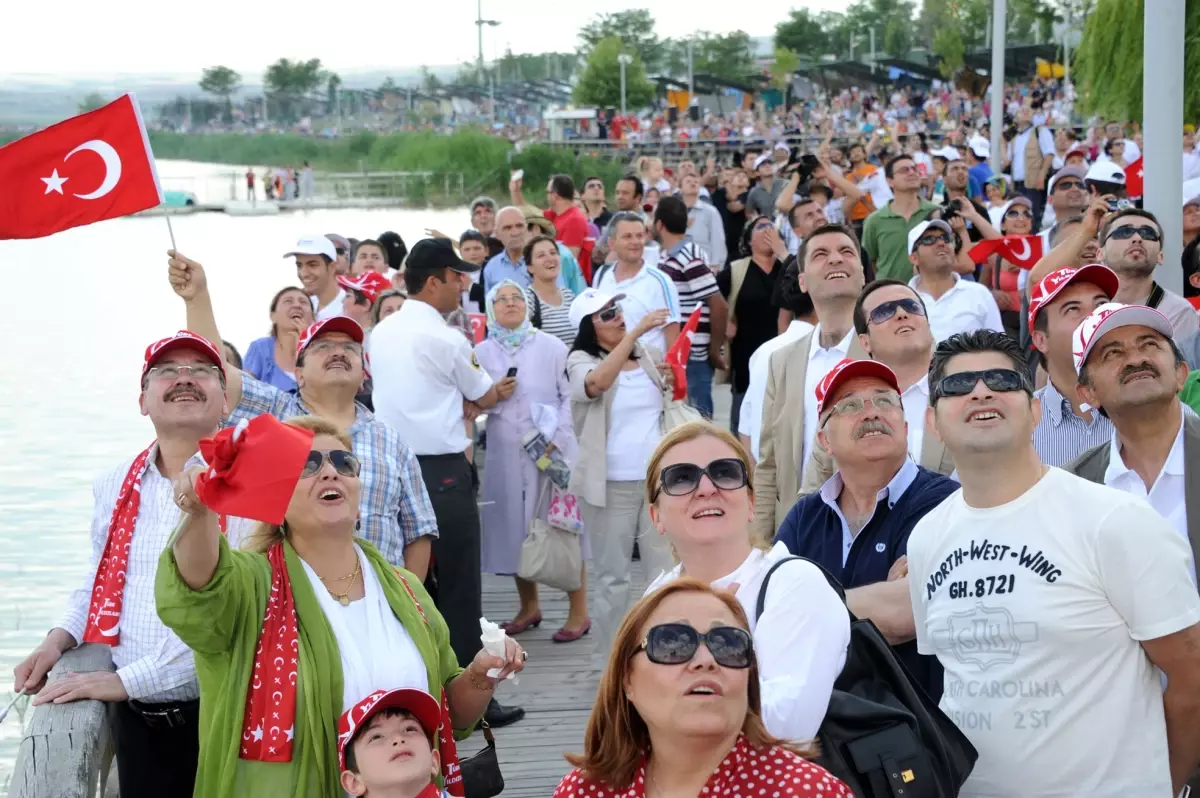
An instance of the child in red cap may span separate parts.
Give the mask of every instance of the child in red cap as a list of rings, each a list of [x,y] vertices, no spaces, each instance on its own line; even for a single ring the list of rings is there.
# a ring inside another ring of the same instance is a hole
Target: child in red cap
[[[341,767],[341,785],[350,795],[374,798],[446,798],[436,781],[441,769],[437,740],[441,715],[439,704],[429,693],[418,689],[403,688],[388,691],[380,690],[371,694],[342,715],[339,721],[339,759]]]

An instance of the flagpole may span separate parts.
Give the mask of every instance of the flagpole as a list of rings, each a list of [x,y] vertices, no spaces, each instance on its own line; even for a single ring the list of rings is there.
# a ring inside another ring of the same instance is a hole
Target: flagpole
[[[20,698],[26,694],[25,688],[22,688],[14,697],[6,707],[0,713],[0,722],[2,722],[7,716],[10,711],[20,699]]]
[[[169,213],[165,213],[164,216],[168,229],[171,241],[171,246],[172,250],[177,251],[176,243],[171,222]]]

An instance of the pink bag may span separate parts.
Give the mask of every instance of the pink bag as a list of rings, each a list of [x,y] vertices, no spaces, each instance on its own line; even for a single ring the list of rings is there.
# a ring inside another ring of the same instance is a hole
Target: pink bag
[[[547,523],[551,526],[576,534],[581,534],[583,530],[583,524],[578,500],[575,495],[561,489],[556,485],[551,485],[552,493],[547,515]]]

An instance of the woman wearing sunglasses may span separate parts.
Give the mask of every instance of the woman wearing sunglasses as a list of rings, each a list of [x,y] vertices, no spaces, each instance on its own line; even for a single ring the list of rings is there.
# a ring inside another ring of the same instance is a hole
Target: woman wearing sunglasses
[[[771,577],[761,617],[753,617],[764,576],[776,563],[790,556],[786,544],[754,540],[749,529],[755,513],[747,452],[728,431],[703,421],[679,426],[663,438],[650,460],[646,477],[647,499],[654,524],[671,544],[680,564],[650,584],[648,595],[684,576],[700,579],[734,593],[749,617],[749,628],[755,638],[759,657],[763,719],[769,732],[782,738],[805,741],[815,738],[828,706],[833,685],[845,664],[850,631],[848,611],[817,567],[798,559],[780,567]]]
[[[816,754],[812,748],[784,741],[765,728],[761,714],[758,666],[745,612],[734,597],[697,579],[682,579],[651,594],[636,604],[622,624],[602,679],[586,733],[584,753],[566,757],[576,768],[561,781],[553,798],[666,798],[670,796],[751,796],[852,798],[852,791],[822,768],[803,759]]]
[[[499,677],[524,668],[523,650],[510,640],[505,661],[482,650],[465,670],[458,666],[445,622],[416,576],[391,566],[370,543],[355,538],[360,496],[359,466],[346,433],[319,417],[304,416],[287,423],[313,432],[312,447],[281,526],[262,524],[234,551],[219,530],[217,516],[200,502],[194,489],[195,471],[179,475],[174,486],[179,505],[191,516],[174,546],[160,556],[155,597],[159,616],[194,652],[201,696],[199,767],[194,795],[198,798],[229,796],[333,798],[344,794],[339,783],[337,732],[340,715],[377,689],[416,688],[443,697],[443,720],[465,737],[483,713],[495,687],[487,669],[502,668]],[[442,746],[443,774],[458,766],[448,740]]]
[[[1005,332],[1019,341],[1021,300],[1018,282],[1021,268],[996,254],[990,257],[983,267],[980,282],[989,288],[999,308]],[[1009,202],[1003,214],[999,228],[1002,235],[1031,235],[1034,226],[1033,207],[1029,199],[1023,196],[1015,196]]]
[[[589,287],[571,304],[570,319],[579,328],[566,366],[572,401],[571,408],[580,453],[572,467],[569,491],[581,499],[581,513],[590,541],[595,587],[592,615],[597,656],[605,657],[618,626],[633,599],[630,572],[632,550],[636,541],[647,574],[653,578],[672,565],[667,544],[652,530],[643,484],[647,462],[661,437],[661,421],[671,382],[660,374],[661,354],[638,343],[638,337],[666,322],[668,311],[662,309],[647,313],[633,330],[627,330],[618,302],[624,295],[612,296]]]

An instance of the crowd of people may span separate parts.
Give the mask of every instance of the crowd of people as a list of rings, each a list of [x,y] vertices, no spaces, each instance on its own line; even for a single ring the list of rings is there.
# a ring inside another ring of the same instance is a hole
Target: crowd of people
[[[55,629],[16,669],[15,684],[40,702],[111,701],[122,796],[480,796],[478,765],[458,758],[454,742],[476,729],[520,722],[525,710],[495,702],[495,685],[526,666],[520,635],[543,623],[540,591],[566,590],[570,609],[553,642],[588,647],[603,673],[582,751],[570,756],[555,796],[874,795],[893,754],[914,758],[899,783],[937,777],[943,796],[1178,795],[1200,763],[1200,604],[1195,569],[1200,513],[1188,471],[1200,445],[1200,322],[1195,303],[1157,284],[1164,229],[1126,190],[1127,127],[1110,124],[1094,148],[1048,134],[1031,99],[1017,107],[1007,152],[992,154],[978,130],[933,149],[916,133],[833,147],[832,128],[810,153],[767,145],[724,165],[644,159],[614,185],[558,174],[546,182],[544,207],[525,200],[523,175],[514,172],[507,205],[479,196],[455,238],[433,230],[409,248],[400,236],[307,235],[283,250],[298,275],[269,301],[270,334],[239,350],[221,337],[204,265],[172,249],[165,270],[185,329],[146,347],[138,408],[154,425],[156,442],[96,480],[91,569]],[[311,434],[311,448],[281,524],[222,516],[200,499],[201,440],[266,414]],[[884,666],[967,757],[952,780],[941,767],[952,741],[914,750],[881,736],[874,766],[841,750],[837,731],[852,683]],[[482,573],[511,577],[519,603],[500,654],[481,645]],[[550,582],[526,562],[535,531],[550,526],[582,565]],[[46,677],[64,652],[85,642],[111,645],[115,672]],[[1041,236],[1043,256],[1033,264],[999,252],[975,262],[972,246],[1004,236]],[[1200,202],[1188,201],[1184,275],[1194,285]],[[728,382],[732,398],[729,428],[715,424],[714,386]],[[861,658],[865,620],[881,642],[875,660]],[[631,572],[635,556],[652,582],[640,598]],[[671,422],[679,396],[701,420]]]

